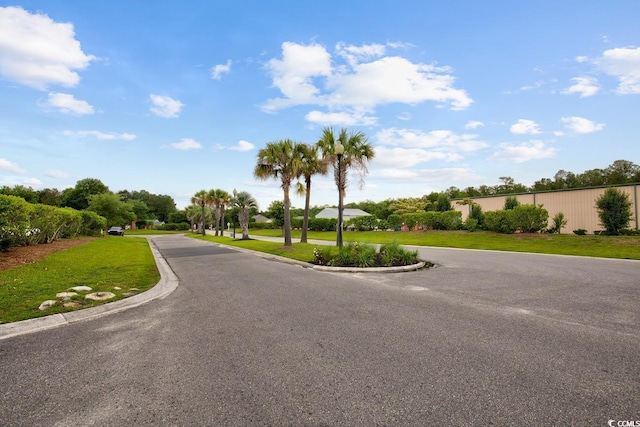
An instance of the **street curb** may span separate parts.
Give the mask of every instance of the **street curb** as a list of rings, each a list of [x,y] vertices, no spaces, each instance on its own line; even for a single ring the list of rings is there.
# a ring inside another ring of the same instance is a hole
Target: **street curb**
[[[147,291],[121,300],[86,309],[57,314],[0,325],[0,340],[66,325],[124,311],[167,296],[173,292],[179,285],[179,280],[157,248],[152,236],[148,236],[147,239],[161,277],[160,281],[153,287]]]

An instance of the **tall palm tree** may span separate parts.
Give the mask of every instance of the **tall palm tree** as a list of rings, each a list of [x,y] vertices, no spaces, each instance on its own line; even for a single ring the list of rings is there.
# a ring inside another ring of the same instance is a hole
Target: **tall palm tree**
[[[203,236],[205,235],[205,228],[204,224],[205,216],[205,208],[209,202],[209,193],[205,190],[199,190],[191,199],[192,204],[200,206],[201,210],[200,218],[199,219],[199,223],[200,231]]]
[[[317,174],[326,175],[328,168],[328,163],[324,158],[319,156],[319,147],[315,145],[302,144],[302,165],[301,176],[304,176],[305,185],[298,181],[296,193],[300,195],[305,195],[305,204],[300,243],[307,243],[307,232],[308,228],[310,204],[311,182],[312,176]]]
[[[350,168],[360,175],[360,186],[364,185],[364,177],[368,172],[367,165],[374,157],[374,151],[366,136],[363,132],[348,132],[346,128],[342,128],[337,135],[332,127],[324,127],[321,137],[317,144],[322,152],[325,159],[333,165],[334,173],[334,177],[339,195],[339,209],[342,210],[345,193],[346,193],[348,172]],[[339,157],[335,153],[335,148],[339,143],[343,146],[344,152],[339,161]],[[338,238],[338,245],[341,245],[341,229]],[[338,217],[342,218],[342,212],[341,210]],[[341,228],[341,223],[337,225]]]
[[[300,143],[287,139],[270,142],[258,152],[257,157],[258,161],[254,169],[254,176],[259,179],[264,180],[271,178],[279,178],[281,182],[281,187],[284,193],[284,246],[292,246],[291,233],[290,208],[290,189],[292,182],[300,176],[302,165],[302,151]]]
[[[221,189],[209,190],[209,196],[211,207],[215,216],[215,233],[216,237],[220,231],[220,235],[224,235],[224,216],[226,207],[231,203],[232,198],[230,194],[224,190]]]
[[[254,208],[258,208],[257,202],[253,196],[249,193],[245,191],[237,192],[234,188],[233,195],[234,195],[233,202],[233,206],[239,209],[238,216],[239,223],[242,230],[242,240],[249,240],[248,228],[250,217],[250,209]]]

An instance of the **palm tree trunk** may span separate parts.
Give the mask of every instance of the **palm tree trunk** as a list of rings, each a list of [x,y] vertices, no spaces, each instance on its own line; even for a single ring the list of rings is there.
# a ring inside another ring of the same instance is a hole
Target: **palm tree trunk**
[[[284,246],[292,246],[291,232],[290,209],[290,204],[289,187],[284,189]]]
[[[221,205],[220,211],[221,209],[220,220],[220,226],[221,224],[220,232],[220,236],[224,236],[224,219],[225,209],[224,205]]]
[[[307,234],[309,219],[310,201],[311,181],[310,177],[306,179],[305,205],[303,221],[300,243],[307,243]]]

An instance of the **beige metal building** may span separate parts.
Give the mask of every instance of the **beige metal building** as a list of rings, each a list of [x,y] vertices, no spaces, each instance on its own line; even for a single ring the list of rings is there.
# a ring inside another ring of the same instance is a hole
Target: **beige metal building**
[[[595,204],[597,199],[610,187],[616,188],[629,195],[634,216],[628,227],[639,229],[638,213],[639,208],[640,184],[634,184],[598,187],[579,189],[574,189],[494,196],[474,197],[468,198],[482,207],[483,212],[503,209],[507,197],[514,195],[521,204],[541,204],[549,213],[549,222],[559,212],[563,213],[567,222],[566,227],[561,232],[570,234],[573,230],[584,229],[590,234],[602,229]],[[472,205],[464,205],[458,204],[463,199],[454,199],[452,203],[454,208],[462,213],[463,220],[467,219]]]

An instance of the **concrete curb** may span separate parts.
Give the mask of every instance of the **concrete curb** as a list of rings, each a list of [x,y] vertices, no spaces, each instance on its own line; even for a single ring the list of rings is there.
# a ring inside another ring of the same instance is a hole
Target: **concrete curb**
[[[53,328],[124,311],[141,305],[154,300],[164,298],[173,292],[179,286],[179,280],[157,248],[152,236],[147,237],[147,239],[161,277],[160,281],[152,288],[145,292],[124,299],[90,308],[64,313],[60,313],[42,317],[0,325],[0,340],[16,336]]]

